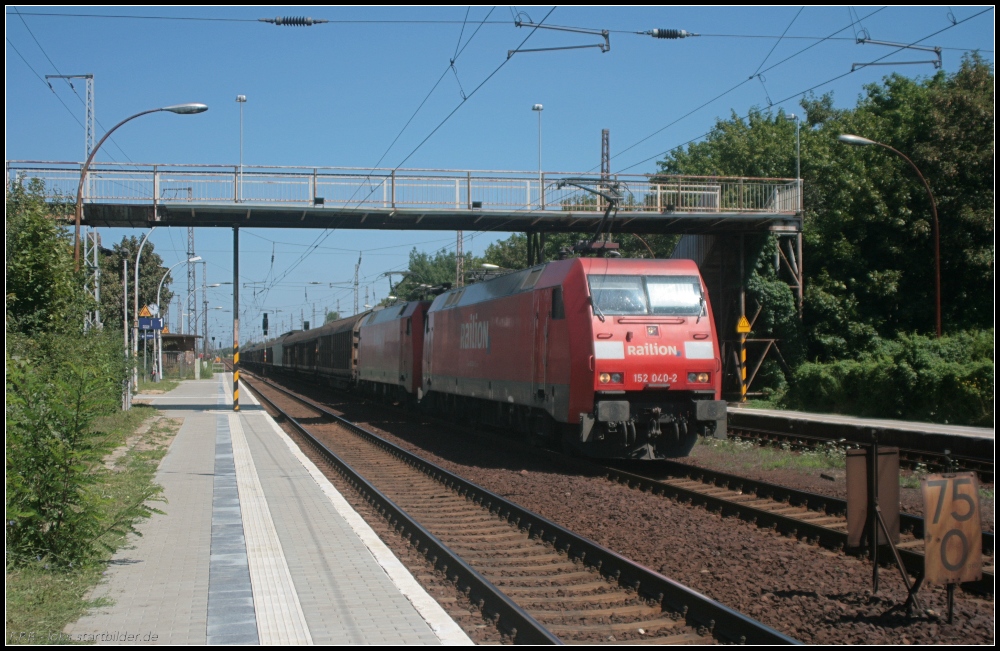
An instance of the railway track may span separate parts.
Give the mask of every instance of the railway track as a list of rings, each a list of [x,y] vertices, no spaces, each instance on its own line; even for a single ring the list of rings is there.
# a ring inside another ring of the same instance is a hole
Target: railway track
[[[857,554],[865,553],[868,549],[847,550],[846,500],[673,461],[642,462],[634,463],[625,461],[602,465],[579,458],[569,458],[558,452],[533,448],[532,454],[548,456],[554,463],[569,464],[588,474],[597,474],[639,490],[647,491],[703,507],[726,516],[735,516],[773,530],[818,544],[829,549]],[[908,572],[913,576],[922,574],[924,567],[923,518],[900,512],[901,539],[897,547]],[[965,583],[962,588],[980,594],[993,595],[995,579],[994,533],[983,531],[982,548],[984,554],[983,577],[980,581]],[[825,444],[828,439],[816,438],[816,445]],[[883,561],[892,556],[882,553]]]
[[[323,406],[287,390],[255,379],[247,383],[260,399],[301,434],[319,452],[439,571],[452,581],[513,641],[527,643],[685,643],[740,642],[764,644],[795,643],[792,639],[710,599],[414,455],[346,421]]]
[[[608,478],[639,490],[649,491],[685,502],[690,502],[725,515],[733,516],[838,550],[843,550],[847,542],[846,500],[799,490],[674,461],[660,461],[646,464],[638,473],[632,463],[600,466]],[[900,513],[901,540],[897,547],[910,575],[923,574],[924,564],[924,519],[910,514]],[[978,593],[993,594],[995,576],[994,533],[983,531],[982,536],[984,563],[982,580],[962,585]],[[655,474],[650,472],[651,466],[659,471]]]

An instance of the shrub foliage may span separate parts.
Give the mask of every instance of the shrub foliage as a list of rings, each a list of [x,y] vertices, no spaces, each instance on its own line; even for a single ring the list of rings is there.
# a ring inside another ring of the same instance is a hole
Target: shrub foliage
[[[903,419],[980,426],[992,425],[994,417],[994,330],[966,332],[937,339],[920,335],[902,335],[894,340],[881,342],[874,352],[865,354],[857,359],[822,363],[805,363],[798,367],[786,399],[789,406],[814,411],[858,414],[862,416]]]
[[[128,504],[107,505],[97,482],[102,459],[113,444],[95,426],[95,418],[117,411],[129,369],[119,328],[83,330],[84,314],[94,306],[83,288],[83,274],[74,271],[72,240],[57,218],[66,210],[45,201],[41,182],[19,180],[8,187],[5,260],[7,285],[5,330],[6,386],[6,434],[5,457],[6,518],[5,529],[7,567],[39,561],[50,566],[77,566],[97,557],[105,549],[101,539],[106,533],[132,531],[132,523],[151,512],[144,502],[158,490],[150,489]]]

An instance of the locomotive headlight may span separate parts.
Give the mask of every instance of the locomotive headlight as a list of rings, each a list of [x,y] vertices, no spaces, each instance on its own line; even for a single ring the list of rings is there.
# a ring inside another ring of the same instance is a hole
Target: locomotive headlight
[[[614,373],[612,374],[611,375],[611,382],[617,384],[622,383],[623,377],[621,373]]]
[[[602,373],[599,375],[599,379],[600,383],[605,384],[611,381],[611,375],[608,373]]]
[[[710,374],[708,373],[688,373],[688,383],[709,383]]]

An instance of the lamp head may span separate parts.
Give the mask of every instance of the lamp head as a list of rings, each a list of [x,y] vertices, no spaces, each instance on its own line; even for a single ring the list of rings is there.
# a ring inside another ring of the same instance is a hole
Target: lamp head
[[[197,262],[202,260],[203,259],[199,256],[195,256],[188,259],[187,262]]]
[[[838,140],[844,143],[857,146],[865,146],[877,144],[876,142],[856,135],[846,134],[842,134],[838,136]]]
[[[165,107],[162,110],[178,114],[194,114],[204,112],[208,110],[208,106],[200,103],[185,103],[187,104],[182,104]]]
[[[543,105],[541,104],[534,104],[532,108],[533,111],[542,111],[543,109]]]

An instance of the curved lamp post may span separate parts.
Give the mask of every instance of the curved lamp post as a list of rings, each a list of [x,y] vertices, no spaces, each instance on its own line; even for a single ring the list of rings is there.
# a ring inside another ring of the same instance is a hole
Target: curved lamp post
[[[197,262],[202,259],[199,255],[179,262],[169,268],[164,274],[158,286],[156,303],[159,307],[162,286],[166,278],[174,268],[183,264]],[[157,374],[156,381],[159,382],[162,378],[162,330],[160,330],[160,344],[158,348],[157,361]]]
[[[844,143],[856,146],[863,146],[876,145],[891,151],[906,160],[916,173],[926,188],[932,210],[934,229],[935,286],[936,318],[936,333],[938,339],[942,336],[941,300],[940,273],[940,248],[939,244],[940,236],[938,216],[934,199],[928,182],[911,159],[891,146],[855,135],[842,134],[838,136],[838,140]]]
[[[191,114],[200,113],[208,110],[207,105],[198,103],[188,103],[147,110],[133,115],[123,120],[110,129],[102,138],[92,150],[81,171],[76,202],[75,219],[75,235],[74,250],[75,270],[80,271],[80,229],[82,217],[82,190],[88,169],[98,150],[112,133],[127,122],[146,114],[163,111],[179,114]]]
[[[154,226],[145,234],[138,248],[134,268],[134,310],[133,314],[134,318],[132,335],[133,343],[133,382],[134,390],[138,393],[138,367],[137,363],[138,351],[138,334],[139,330],[138,326],[139,310],[139,268],[142,251],[148,239],[156,227]],[[82,214],[82,212],[78,212],[78,216]]]

